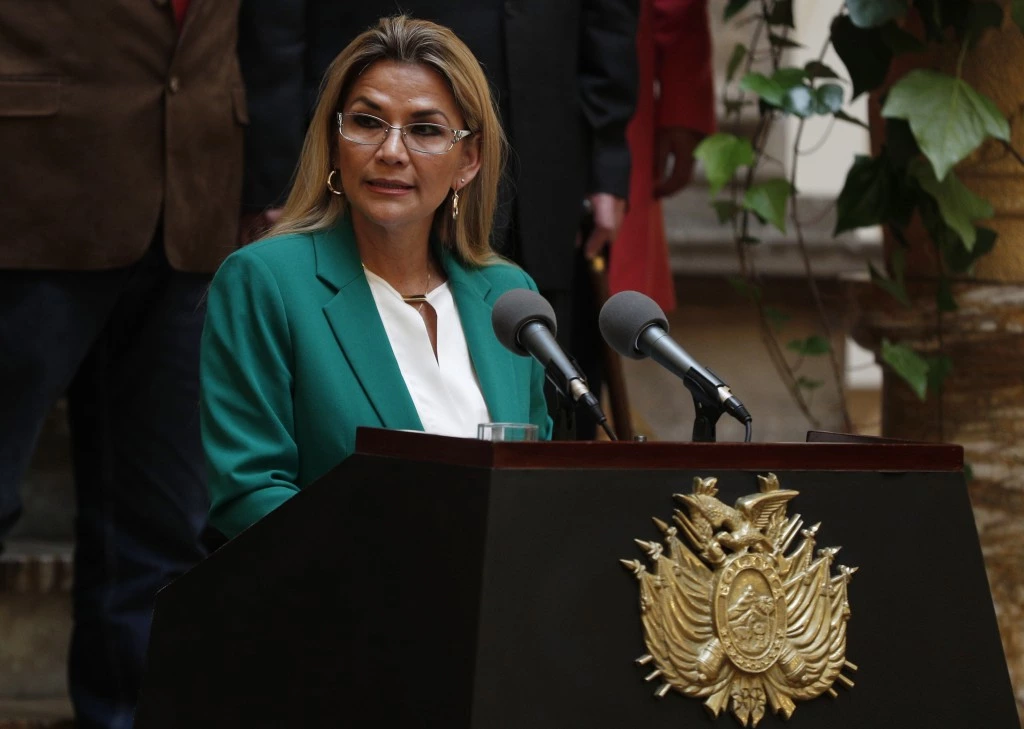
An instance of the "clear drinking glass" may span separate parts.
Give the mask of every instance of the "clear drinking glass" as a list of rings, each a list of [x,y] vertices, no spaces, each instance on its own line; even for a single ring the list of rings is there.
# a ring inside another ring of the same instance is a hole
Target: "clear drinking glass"
[[[538,425],[526,423],[492,422],[478,424],[477,439],[499,442],[522,442],[538,440]]]

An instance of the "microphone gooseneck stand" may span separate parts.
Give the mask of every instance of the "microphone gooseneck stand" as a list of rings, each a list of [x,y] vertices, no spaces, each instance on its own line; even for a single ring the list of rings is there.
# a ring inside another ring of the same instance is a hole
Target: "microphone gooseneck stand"
[[[716,426],[717,422],[725,411],[718,403],[695,390],[691,390],[695,411],[695,416],[692,433],[692,442],[716,442]],[[750,419],[743,422],[745,432],[744,441],[750,443],[752,435],[752,424]]]
[[[695,411],[692,433],[692,442],[716,442],[716,424],[724,412],[717,402],[706,396],[700,389],[695,387],[690,389]]]
[[[563,374],[553,362],[548,363],[545,372],[548,381],[555,391],[558,414],[563,419],[564,431],[570,433],[570,437],[575,438],[575,429],[576,409],[579,404],[585,405],[591,416],[602,429],[611,441],[618,441],[617,436],[611,428],[597,398],[585,387],[588,383],[575,380],[565,382]],[[575,359],[569,355],[570,360],[577,372],[581,372]],[[584,386],[582,393],[577,389],[580,384]]]
[[[743,423],[745,432],[744,442],[750,442],[752,434],[752,419],[745,407],[741,404],[731,412],[722,399],[711,396],[708,387],[700,385],[700,374],[696,374],[692,370],[682,378],[692,397],[695,413],[692,435],[692,442],[717,442],[716,425],[723,414],[727,412]]]

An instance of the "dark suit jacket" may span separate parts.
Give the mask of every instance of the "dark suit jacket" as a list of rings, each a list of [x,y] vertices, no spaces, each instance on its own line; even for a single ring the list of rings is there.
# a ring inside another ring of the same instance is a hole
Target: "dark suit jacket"
[[[192,0],[180,36],[168,0],[0,1],[0,148],[3,159],[0,201],[0,269],[104,269],[127,265],[139,259],[150,244],[163,211],[163,237],[171,266],[185,271],[212,271],[234,247],[239,215],[245,97],[236,55],[238,0]]]
[[[629,155],[624,132],[633,112],[637,84],[635,43],[637,0],[388,0],[341,2],[335,0],[245,0],[241,9],[239,54],[248,90],[252,122],[247,136],[245,206],[254,212],[281,201],[286,194],[321,78],[331,60],[359,33],[399,7],[414,16],[450,26],[480,59],[497,94],[514,152],[510,173],[516,196],[513,206],[508,189],[497,221],[499,228],[514,214],[512,249],[502,247],[534,277],[542,290],[567,290],[572,277],[573,247],[583,199],[588,192],[608,192],[624,198],[628,195]]]

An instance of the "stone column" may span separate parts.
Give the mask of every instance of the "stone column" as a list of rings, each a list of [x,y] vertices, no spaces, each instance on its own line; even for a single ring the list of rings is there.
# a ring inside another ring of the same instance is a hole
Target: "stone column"
[[[974,475],[970,492],[1019,710],[1024,722],[1024,168],[1001,143],[990,141],[956,168],[961,181],[994,204],[996,218],[985,223],[1000,235],[995,250],[977,264],[973,276],[957,281],[954,287],[960,310],[942,315],[940,328],[934,298],[934,249],[921,230],[912,231],[907,274],[913,306],[907,309],[876,288],[866,284],[849,287],[857,342],[878,352],[882,338],[904,342],[926,354],[941,349],[952,358],[954,368],[939,396],[922,403],[898,377],[886,371],[883,387],[883,434],[890,437],[961,443]],[[1011,121],[1013,146],[1024,151],[1024,39],[1008,16],[1001,31],[989,31],[964,64],[964,77],[973,87],[993,99]],[[951,43],[927,64],[952,74],[959,48]]]

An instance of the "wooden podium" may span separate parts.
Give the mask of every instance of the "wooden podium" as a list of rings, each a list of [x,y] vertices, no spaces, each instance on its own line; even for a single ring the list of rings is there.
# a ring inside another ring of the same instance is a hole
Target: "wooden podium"
[[[835,684],[839,697],[800,702],[789,721],[768,713],[758,727],[922,727],[1012,729],[1019,727],[957,446],[894,444],[491,443],[365,428],[359,432],[355,455],[160,593],[153,627],[149,666],[136,718],[136,729],[382,727],[453,729],[664,729],[739,725],[728,715],[710,721],[701,701],[672,693],[658,700],[634,660],[646,652],[639,616],[637,581],[618,560],[643,557],[633,539],[662,540],[650,517],[671,518],[675,493],[690,493],[694,476],[716,476],[724,503],[757,491],[756,474],[776,473],[783,488],[799,490],[788,511],[802,514],[808,525],[821,521],[817,545],[842,547],[839,562],[859,568],[848,589],[851,609],[846,657],[859,667],[851,690]]]

